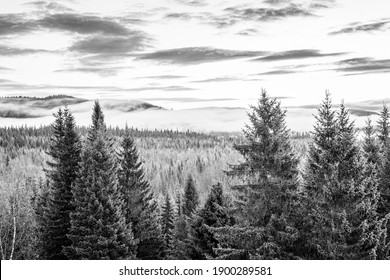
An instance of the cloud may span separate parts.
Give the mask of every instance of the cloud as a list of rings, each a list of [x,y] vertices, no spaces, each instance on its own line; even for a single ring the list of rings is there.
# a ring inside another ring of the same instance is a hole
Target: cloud
[[[35,28],[35,24],[31,22],[27,21],[23,19],[24,15],[22,14],[0,14],[0,36],[3,35],[17,34],[29,32]]]
[[[49,15],[38,21],[39,25],[45,28],[62,30],[82,34],[94,34],[98,33],[110,35],[110,36],[117,35],[127,35],[132,32],[122,25],[117,22],[100,17],[75,14],[55,14],[53,15]]]
[[[196,6],[205,6],[208,4],[205,1],[201,0],[174,0],[177,2],[185,5]]]
[[[11,47],[3,45],[0,45],[0,56],[6,56],[25,55],[35,53],[50,52],[46,50],[37,49],[21,48]]]
[[[390,19],[386,19],[384,20],[380,20],[375,22],[369,23],[352,23],[347,27],[328,33],[331,35],[345,34],[352,33],[364,32],[381,31],[385,29],[388,25],[390,23]]]
[[[237,33],[237,35],[247,36],[256,35],[258,34],[258,30],[253,28],[248,28],[250,29],[245,29],[240,31],[240,32]]]
[[[144,34],[140,32],[135,31],[127,36],[92,36],[77,42],[72,46],[70,48],[71,51],[76,51],[82,53],[102,54],[117,55],[122,55],[130,52],[142,50],[147,45],[146,43],[148,40]]]
[[[360,57],[356,58],[353,58],[339,61],[335,64],[341,66],[335,70],[345,72],[357,74],[375,73],[390,72],[390,59],[383,59],[379,60],[368,57]]]
[[[138,77],[135,79],[176,79],[187,78],[187,76],[177,75],[157,75],[153,76],[148,76]]]
[[[297,73],[296,71],[288,70],[274,70],[272,71],[265,72],[258,74],[261,75],[279,75],[292,74]]]
[[[282,52],[273,53],[273,54],[259,58],[253,60],[268,61],[277,61],[282,60],[299,59],[314,58],[330,56],[336,56],[341,55],[346,53],[322,53],[318,50],[312,49],[301,49],[299,50],[293,50]]]
[[[358,117],[366,117],[372,115],[376,115],[377,113],[377,112],[365,110],[357,109],[350,109],[349,111],[351,115],[354,115]]]
[[[243,80],[238,77],[229,76],[226,76],[222,77],[218,77],[207,79],[192,81],[192,83],[199,83],[220,82],[225,82],[241,80]]]
[[[126,89],[125,91],[130,91],[134,92],[143,91],[170,91],[168,92],[175,91],[191,91],[196,89],[182,86],[145,86],[147,87],[142,87]]]
[[[282,18],[298,16],[309,16],[313,15],[306,9],[298,5],[294,4],[287,5],[289,6],[278,8],[245,8],[231,7],[224,9],[229,13],[230,17],[239,20],[245,20],[264,21],[282,19]]]
[[[226,101],[235,101],[239,99],[229,98],[215,98],[209,99],[197,98],[193,98],[179,97],[177,98],[147,98],[143,100],[154,101],[162,101],[181,102],[185,103],[202,102],[207,102]]]
[[[169,13],[164,17],[168,18],[177,19],[182,19],[186,20],[192,18],[192,15],[188,13]]]
[[[74,11],[74,10],[62,4],[54,2],[40,1],[35,1],[33,2],[29,2],[24,4],[24,5],[31,6],[37,9],[50,12],[54,11],[57,12],[70,12]]]
[[[176,64],[196,64],[212,62],[227,60],[231,59],[246,58],[259,56],[265,54],[265,52],[255,51],[244,51],[232,50],[218,49],[206,47],[191,47],[185,48],[163,50],[145,54],[138,57],[139,59],[156,60],[169,63]]]
[[[92,73],[97,74],[101,76],[112,76],[116,74],[117,74],[120,69],[123,69],[123,67],[107,67],[109,66],[101,67],[92,67],[83,66],[79,67],[72,67],[67,69],[63,69],[57,70],[54,72],[70,73],[74,72],[85,73]]]

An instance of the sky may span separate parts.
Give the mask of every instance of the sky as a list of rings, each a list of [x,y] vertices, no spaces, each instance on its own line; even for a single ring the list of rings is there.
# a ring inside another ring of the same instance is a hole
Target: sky
[[[0,0],[0,96],[24,95],[33,96],[45,96],[53,94],[64,94],[91,99],[138,99],[173,110],[188,110],[208,108],[247,108],[251,104],[255,104],[263,87],[272,96],[276,97],[295,115],[301,110],[312,109],[319,104],[329,89],[336,104],[343,100],[348,104],[362,106],[371,102],[379,105],[390,96],[390,0],[244,0],[240,1],[224,0],[155,0],[151,1],[131,0],[82,0],[44,1]]]

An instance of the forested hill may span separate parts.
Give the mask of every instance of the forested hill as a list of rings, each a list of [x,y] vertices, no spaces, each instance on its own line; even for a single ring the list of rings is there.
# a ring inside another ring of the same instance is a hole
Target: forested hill
[[[51,116],[54,110],[60,107],[68,106],[78,113],[89,111],[92,100],[65,95],[51,95],[44,97],[18,96],[0,97],[0,118],[9,118],[22,119],[37,118]],[[115,110],[123,112],[129,112],[137,110],[142,110],[154,108],[155,109],[165,109],[163,108],[146,102],[135,100],[107,100],[102,101],[103,108],[110,110]]]

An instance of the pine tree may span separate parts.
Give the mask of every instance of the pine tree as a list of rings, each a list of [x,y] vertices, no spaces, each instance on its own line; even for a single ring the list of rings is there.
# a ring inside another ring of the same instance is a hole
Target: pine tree
[[[219,258],[236,259],[248,258],[257,259],[277,259],[292,258],[292,246],[297,234],[293,226],[288,221],[292,211],[292,205],[297,186],[297,178],[298,172],[297,167],[298,161],[295,156],[289,140],[290,135],[285,123],[285,117],[286,111],[281,109],[280,103],[275,99],[268,96],[263,89],[257,106],[252,106],[252,112],[248,114],[250,122],[244,131],[246,143],[234,146],[236,150],[244,157],[244,161],[237,165],[232,165],[228,175],[240,178],[242,183],[232,187],[236,192],[236,219],[238,223],[235,227],[224,227],[215,231],[215,235],[219,242]]]
[[[134,142],[129,133],[129,129],[126,129],[126,134],[121,143],[122,150],[119,154],[119,168],[118,172],[119,184],[125,202],[123,211],[124,211],[127,223],[132,225],[134,236],[139,242],[137,248],[137,253],[136,255],[138,259],[161,259],[163,251],[163,239],[159,222],[159,216],[158,205],[155,199],[153,191],[150,185],[144,178],[144,173]]]
[[[134,259],[135,244],[132,233],[131,226],[127,224],[124,216],[122,212],[123,208],[123,199],[119,188],[116,176],[117,168],[117,164],[112,141],[107,133],[104,121],[104,115],[97,100],[93,109],[92,125],[88,132],[88,137],[82,152],[80,167],[74,188],[72,190],[73,198],[72,203],[74,210],[71,214],[71,225],[70,232],[68,236],[73,243],[64,249],[68,259]]]
[[[171,199],[168,193],[166,193],[164,203],[162,207],[161,219],[162,231],[164,243],[164,251],[165,259],[169,259],[171,257],[173,248],[174,231],[175,227],[175,216],[174,209],[172,204]]]
[[[194,238],[195,246],[200,248],[202,254],[202,258],[213,258],[217,257],[213,249],[218,247],[218,240],[215,238],[211,228],[217,228],[227,226],[232,226],[234,223],[234,218],[230,214],[228,208],[226,204],[226,200],[223,194],[223,190],[222,185],[219,183],[212,187],[209,195],[194,224]]]
[[[316,259],[345,259],[376,258],[376,252],[382,232],[376,213],[376,203],[378,198],[377,183],[374,169],[366,168],[362,162],[359,149],[356,143],[354,124],[349,119],[349,114],[342,103],[337,116],[333,110],[329,94],[327,94],[325,100],[318,110],[317,121],[313,137],[313,141],[310,146],[308,163],[306,167],[303,199],[306,207],[305,217],[302,221],[301,233],[308,241],[306,250],[301,257]]]
[[[80,160],[80,153],[81,149],[79,137],[76,131],[76,127],[73,115],[69,111],[67,107],[62,111],[61,108],[55,115],[56,119],[52,126],[52,136],[48,154],[50,155],[53,161],[47,162],[51,169],[46,172],[50,182],[49,194],[44,193],[46,205],[45,206],[46,210],[41,214],[46,217],[42,218],[45,222],[42,226],[43,252],[43,257],[47,259],[66,259],[63,251],[63,247],[69,246],[71,243],[67,236],[70,228],[70,212],[74,210],[70,202],[72,198],[71,188],[75,181],[77,171]]]

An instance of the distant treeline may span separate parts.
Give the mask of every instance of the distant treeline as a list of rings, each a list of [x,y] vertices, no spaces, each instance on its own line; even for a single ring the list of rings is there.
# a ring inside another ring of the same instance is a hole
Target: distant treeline
[[[10,127],[0,127],[0,147],[12,149],[27,148],[41,148],[47,151],[51,135],[51,126],[42,126],[38,127],[26,126],[14,127]],[[129,128],[129,133],[135,138],[171,138],[172,140],[183,139],[188,139],[189,141],[204,140],[209,140],[214,144],[209,144],[214,146],[222,141],[225,141],[237,143],[244,141],[244,135],[241,133],[225,133],[221,132],[207,133],[194,132],[189,130],[185,131],[171,130],[157,130],[159,129],[152,130],[133,128]],[[110,126],[107,129],[109,133],[115,137],[123,137],[126,133],[125,129],[117,127],[114,128]],[[291,132],[291,139],[306,139],[310,138],[310,132]],[[84,126],[79,126],[75,129],[82,136],[87,136],[88,128]]]
[[[75,98],[75,97],[68,95],[64,95],[58,94],[60,95],[51,95],[43,97],[27,96],[6,96],[0,97],[0,98],[7,99],[23,99],[40,100],[50,100],[54,99],[71,98]]]

